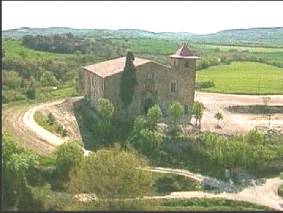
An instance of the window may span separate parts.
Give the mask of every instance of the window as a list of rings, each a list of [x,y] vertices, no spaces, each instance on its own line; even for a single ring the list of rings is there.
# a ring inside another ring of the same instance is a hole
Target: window
[[[153,73],[148,73],[147,75],[147,79],[153,79],[154,76]]]
[[[185,104],[184,109],[185,114],[188,114],[189,110],[188,109],[188,105],[186,105]]]
[[[185,66],[186,68],[189,67],[189,62],[187,61],[185,61]]]
[[[176,81],[174,80],[172,81],[171,82],[170,87],[170,91],[174,93],[176,92]]]
[[[95,78],[93,76],[92,81],[92,87],[96,86],[95,85]]]

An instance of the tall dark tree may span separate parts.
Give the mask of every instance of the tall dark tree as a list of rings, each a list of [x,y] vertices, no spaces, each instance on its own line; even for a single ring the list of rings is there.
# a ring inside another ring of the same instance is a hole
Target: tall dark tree
[[[136,69],[134,65],[134,60],[135,60],[134,56],[132,52],[128,52],[127,55],[126,59],[126,63],[123,71],[120,83],[120,97],[124,105],[126,112],[128,112],[128,108],[131,103],[132,102],[136,84],[137,84],[136,75]]]

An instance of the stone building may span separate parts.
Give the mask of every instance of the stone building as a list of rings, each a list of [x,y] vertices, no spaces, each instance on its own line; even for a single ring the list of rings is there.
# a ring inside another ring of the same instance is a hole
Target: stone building
[[[190,120],[191,117],[190,112],[194,99],[195,90],[196,68],[196,61],[198,57],[193,55],[187,44],[183,44],[176,52],[175,54],[170,56],[171,60],[171,66],[167,66],[150,60],[139,58],[135,58],[134,63],[136,71],[137,86],[136,84],[133,100],[129,107],[129,114],[134,115],[145,114],[150,107],[155,104],[159,104],[162,111],[166,114],[167,105],[174,100],[178,101],[184,106],[185,112],[184,117]],[[121,75],[125,65],[126,57],[125,57],[115,59],[102,62],[91,65],[85,66],[83,70],[82,77],[84,95],[91,106],[95,107],[99,98],[107,98],[115,105],[115,113],[119,115],[123,113],[122,102],[119,95]]]

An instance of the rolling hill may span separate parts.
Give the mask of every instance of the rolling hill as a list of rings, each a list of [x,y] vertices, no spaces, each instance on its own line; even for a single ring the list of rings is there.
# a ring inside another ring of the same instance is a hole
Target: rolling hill
[[[152,38],[157,39],[182,40],[186,40],[190,42],[197,42],[215,44],[239,45],[254,46],[265,46],[276,47],[280,46],[283,47],[283,27],[265,28],[236,29],[220,31],[216,33],[210,34],[200,35],[187,32],[153,32],[137,29],[121,29],[117,30],[101,29],[77,29],[65,27],[36,28],[22,27],[24,28],[14,29],[2,31],[3,38],[12,37],[17,38],[21,37],[25,35],[47,35],[54,34],[71,33],[75,35],[81,36],[107,38]]]

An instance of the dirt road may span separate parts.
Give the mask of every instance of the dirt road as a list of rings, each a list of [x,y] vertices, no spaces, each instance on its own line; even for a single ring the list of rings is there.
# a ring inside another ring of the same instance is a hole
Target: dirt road
[[[239,105],[262,104],[262,96],[232,95],[196,92],[196,100],[203,102],[206,108],[204,113],[202,129],[205,130],[215,131],[227,134],[233,134],[239,132],[244,132],[249,130],[259,123],[266,125],[267,119],[259,115],[243,114],[239,114],[227,112],[224,108],[230,105]],[[29,106],[20,106],[3,109],[2,123],[3,129],[7,131],[14,136],[18,138],[22,145],[27,147],[40,154],[48,154],[54,151],[57,146],[68,140],[59,137],[46,130],[37,124],[33,118],[34,113],[38,110],[50,109],[54,106],[62,104],[67,100],[63,99],[58,101]],[[227,193],[215,194],[200,192],[172,192],[170,195],[162,196],[149,197],[150,199],[154,198],[158,199],[171,198],[213,197],[222,197],[227,199],[242,200],[267,206],[279,210],[283,210],[283,201],[277,194],[277,189],[280,184],[283,184],[283,181],[278,178],[267,179],[266,183],[261,186],[255,186],[249,187],[237,193]],[[272,127],[283,130],[283,114],[277,114],[272,117]],[[215,112],[220,112],[224,115],[223,128],[221,129],[215,129],[214,116]],[[283,105],[283,96],[275,96],[271,96],[271,105]],[[68,99],[67,103],[79,101],[83,97],[74,97]],[[180,171],[174,171],[177,169],[171,169],[170,173],[174,173],[180,175]],[[155,168],[156,171],[162,172],[160,168]],[[197,174],[193,174],[196,178],[200,178]],[[90,151],[85,150],[84,149],[86,155]],[[70,114],[69,117],[73,119],[73,115]]]
[[[248,202],[264,206],[269,207],[275,210],[283,210],[283,199],[278,196],[278,187],[283,184],[283,180],[279,178],[271,178],[267,179],[265,183],[261,185],[256,185],[248,187],[239,192],[233,193],[221,192],[223,193],[212,193],[200,191],[171,192],[169,195],[159,196],[146,196],[142,199],[180,199],[203,198],[222,198],[231,200],[242,201]],[[176,169],[157,167],[144,168],[153,172],[165,173],[169,173],[177,175],[181,175],[197,181],[200,181],[206,177],[199,174],[194,174],[189,171]],[[93,194],[78,194],[73,197],[82,202],[89,202],[98,198]]]
[[[215,197],[229,199],[233,200],[244,201],[261,205],[269,207],[278,210],[283,210],[283,200],[278,194],[278,187],[283,184],[283,180],[279,178],[271,178],[267,179],[265,183],[261,185],[256,185],[248,187],[239,192],[235,193],[230,193],[225,192],[216,194],[214,193],[209,193],[200,191],[178,192],[173,192],[168,195],[162,196],[151,196],[145,198],[156,199],[166,199],[181,198],[185,199],[194,198],[211,198]],[[149,169],[151,171],[163,173],[168,173],[185,176],[190,178],[195,179],[201,182],[206,178],[210,178],[197,174],[191,173],[190,171],[184,170],[175,169],[158,167],[154,167]]]
[[[48,131],[39,125],[35,122],[33,117],[35,112],[38,111],[51,108],[53,106],[58,105],[64,103],[67,99],[63,99],[55,101],[48,102],[36,105],[26,106],[19,106],[10,108],[3,110],[3,115],[2,122],[3,130],[8,132],[17,138],[19,142],[21,142],[23,146],[31,149],[39,154],[49,154],[55,150],[57,146],[62,144],[71,139],[67,137],[63,138],[56,135]],[[75,102],[83,98],[81,97],[74,97],[69,99],[68,97],[67,102]],[[84,152],[87,153],[87,151]]]

